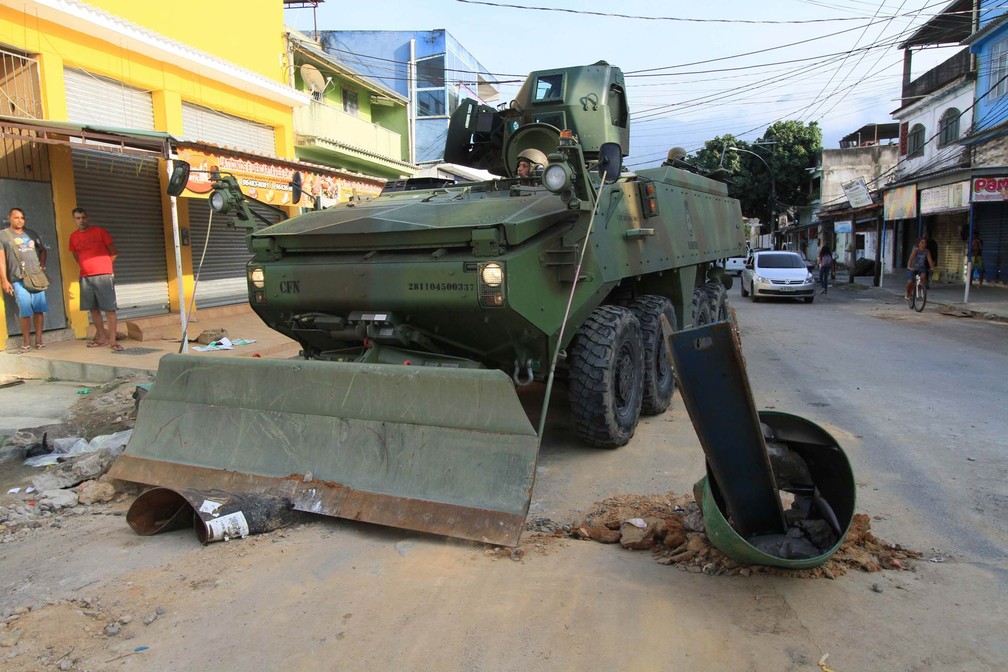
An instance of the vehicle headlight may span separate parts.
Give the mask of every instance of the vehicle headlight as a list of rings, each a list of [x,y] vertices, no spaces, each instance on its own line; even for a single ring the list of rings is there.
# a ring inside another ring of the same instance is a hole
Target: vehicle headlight
[[[572,179],[569,167],[563,163],[549,165],[545,170],[543,174],[542,180],[545,187],[554,193],[560,193],[570,188]]]
[[[805,281],[806,283],[815,281],[814,280],[813,276],[810,271],[808,274],[807,272],[807,276]]]
[[[249,276],[252,285],[255,287],[260,289],[264,287],[265,279],[263,268],[256,267],[251,269]]]
[[[481,306],[488,307],[502,307],[504,303],[504,286],[505,270],[501,263],[494,261],[481,264],[478,270],[478,299]]]
[[[491,262],[484,265],[481,270],[480,275],[482,281],[487,287],[496,288],[502,284],[504,276],[504,271],[500,264],[496,262]]]
[[[768,284],[769,282],[766,278],[758,274],[753,276],[756,282],[763,284]]]

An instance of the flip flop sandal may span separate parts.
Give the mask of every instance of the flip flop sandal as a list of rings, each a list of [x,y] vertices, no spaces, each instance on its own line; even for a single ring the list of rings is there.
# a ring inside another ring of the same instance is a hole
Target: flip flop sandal
[[[110,346],[111,350],[115,352],[120,352],[124,350],[123,346],[121,346],[121,345],[117,343]]]
[[[35,347],[37,350],[41,350],[45,348],[46,347],[45,344],[36,344]]]
[[[105,342],[92,341],[87,344],[86,347],[91,348],[98,347],[102,347],[108,344]]]
[[[27,352],[31,350],[32,349],[30,345],[23,345],[19,347],[22,352]]]

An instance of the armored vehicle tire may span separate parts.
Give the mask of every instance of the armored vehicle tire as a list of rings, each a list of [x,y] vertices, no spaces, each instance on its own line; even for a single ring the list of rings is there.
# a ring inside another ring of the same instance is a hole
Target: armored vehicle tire
[[[669,406],[675,390],[674,368],[669,360],[662,333],[660,318],[664,314],[674,332],[678,328],[674,308],[670,300],[662,296],[646,295],[638,298],[630,305],[630,309],[639,320],[643,346],[643,392],[641,413],[645,415],[656,415],[664,412]]]
[[[711,312],[711,318],[713,322],[726,321],[729,317],[727,302],[727,290],[721,283],[716,280],[712,280],[702,285],[701,289],[708,294],[710,298]]]
[[[712,309],[710,297],[701,287],[697,287],[694,291],[692,303],[693,321],[693,326],[697,327],[709,324],[713,321],[712,316]]]
[[[578,331],[570,349],[569,397],[572,417],[577,433],[588,444],[597,447],[618,447],[626,444],[634,434],[641,410],[644,349],[638,320],[628,308],[605,305],[595,309]]]

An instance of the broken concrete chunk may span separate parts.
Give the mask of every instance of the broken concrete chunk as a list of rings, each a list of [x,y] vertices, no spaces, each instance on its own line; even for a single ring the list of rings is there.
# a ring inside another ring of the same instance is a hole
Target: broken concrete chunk
[[[78,497],[76,493],[71,490],[55,489],[41,491],[40,502],[43,506],[47,506],[57,511],[66,508],[70,508],[78,504]]]
[[[84,481],[95,479],[107,472],[116,458],[116,453],[108,448],[71,458],[64,462],[48,469],[43,473],[32,478],[32,482],[35,488],[40,491],[66,488],[75,486]]]

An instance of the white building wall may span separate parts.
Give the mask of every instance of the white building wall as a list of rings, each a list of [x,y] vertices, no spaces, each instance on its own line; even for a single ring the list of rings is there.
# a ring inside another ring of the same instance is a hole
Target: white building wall
[[[938,148],[940,116],[949,108],[957,108],[961,114],[959,129],[960,139],[970,131],[972,122],[971,107],[973,103],[974,86],[972,80],[951,85],[945,90],[929,96],[914,105],[909,106],[894,113],[893,117],[901,123],[907,123],[907,132],[918,124],[923,124],[925,131],[925,143],[923,155],[912,158],[903,157],[895,172],[897,180],[916,172],[930,173],[951,165],[955,165],[963,155],[964,149],[961,145],[954,143]]]

